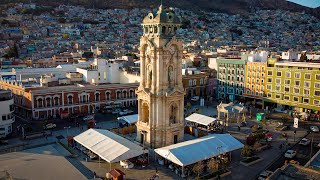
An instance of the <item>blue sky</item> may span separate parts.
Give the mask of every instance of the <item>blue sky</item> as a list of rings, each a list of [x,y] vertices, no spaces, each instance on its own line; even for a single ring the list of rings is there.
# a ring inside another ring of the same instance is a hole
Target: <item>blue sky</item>
[[[286,0],[292,2],[308,7],[312,8],[316,8],[320,6],[320,0]]]

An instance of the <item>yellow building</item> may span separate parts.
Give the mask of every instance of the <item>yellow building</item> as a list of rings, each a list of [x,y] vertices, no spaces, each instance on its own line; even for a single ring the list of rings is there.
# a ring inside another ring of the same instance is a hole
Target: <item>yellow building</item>
[[[252,98],[255,105],[255,103],[256,103],[260,105],[263,105],[262,100],[264,96],[266,77],[267,62],[247,62],[246,68],[245,89],[243,96],[248,98]],[[261,99],[261,101],[255,100],[257,99]]]
[[[282,61],[277,63],[275,59],[271,59],[268,61],[267,74],[265,93],[266,95],[265,101],[268,102],[280,104],[286,106],[292,106],[300,112],[307,110],[320,110],[320,63],[296,62],[288,62]]]

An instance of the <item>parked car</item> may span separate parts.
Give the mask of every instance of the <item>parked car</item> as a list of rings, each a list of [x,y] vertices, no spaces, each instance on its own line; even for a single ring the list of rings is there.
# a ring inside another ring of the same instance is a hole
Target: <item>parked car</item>
[[[310,130],[313,132],[319,132],[319,128],[316,126],[310,126]]]
[[[273,172],[268,170],[267,170],[265,171],[264,171],[259,175],[258,180],[266,180],[269,176],[273,174]]]
[[[116,110],[112,111],[112,114],[119,114],[121,111],[121,109],[114,109]]]
[[[309,139],[305,138],[304,138],[299,142],[299,146],[300,145],[306,146],[310,144],[311,142]]]
[[[191,98],[191,101],[198,101],[199,100],[199,96],[195,96]]]
[[[87,154],[90,159],[93,160],[98,158],[99,157],[95,154],[91,152],[90,152]]]
[[[94,115],[90,115],[83,117],[83,120],[86,121],[94,119]]]
[[[290,159],[295,157],[297,153],[296,151],[292,150],[287,150],[287,151],[284,156],[287,158],[291,158]]]
[[[49,129],[51,129],[56,128],[56,124],[50,123],[49,123],[44,126],[43,127],[44,130]]]
[[[123,111],[119,112],[119,115],[122,115],[120,116],[125,115],[132,113],[133,111],[125,109],[126,110],[121,110]]]

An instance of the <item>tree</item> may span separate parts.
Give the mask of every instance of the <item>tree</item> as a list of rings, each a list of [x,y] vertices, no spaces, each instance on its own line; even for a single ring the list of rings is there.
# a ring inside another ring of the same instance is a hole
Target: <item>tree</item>
[[[253,153],[251,148],[247,145],[245,145],[241,151],[241,156],[244,157],[250,157],[252,154]]]
[[[200,175],[203,171],[204,166],[202,162],[200,161],[194,165],[192,169],[195,174],[196,172],[198,179]]]
[[[191,103],[189,101],[186,106],[187,111],[189,111],[192,107]]]
[[[214,172],[218,171],[219,167],[219,162],[215,159],[211,158],[213,159],[210,159],[207,165],[210,170],[212,170],[212,172]]]
[[[301,52],[300,61],[301,62],[306,62],[308,59],[306,53],[307,52],[303,52],[302,54]]]

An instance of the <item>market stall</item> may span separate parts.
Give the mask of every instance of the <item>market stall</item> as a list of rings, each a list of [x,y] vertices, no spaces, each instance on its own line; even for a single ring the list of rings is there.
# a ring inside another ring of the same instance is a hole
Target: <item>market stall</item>
[[[200,114],[194,113],[184,119],[186,120],[186,131],[189,133],[198,137],[199,133],[199,131],[204,131],[208,132],[212,130],[216,127],[217,123],[217,122],[216,118],[214,118]]]
[[[101,158],[106,161],[110,163],[118,162],[123,160],[127,160],[131,158],[137,157],[148,152],[143,150],[143,147],[140,146],[122,137],[107,130],[101,129],[88,129],[88,130],[74,137],[74,140],[78,143],[91,151],[99,156],[99,160]]]
[[[159,156],[181,167],[181,174],[184,175],[184,167],[210,158],[218,156],[222,154],[230,152],[238,149],[243,148],[244,145],[236,139],[229,134],[212,134],[204,137],[179,143],[164,147],[156,149],[154,150]],[[170,166],[169,164],[169,168],[174,168],[174,165]],[[179,168],[175,170],[180,171]],[[159,162],[162,161],[161,158]]]

